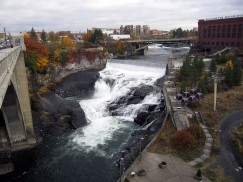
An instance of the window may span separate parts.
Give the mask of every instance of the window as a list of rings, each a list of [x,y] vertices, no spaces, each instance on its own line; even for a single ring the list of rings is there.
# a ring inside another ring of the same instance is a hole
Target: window
[[[237,37],[240,38],[242,37],[242,24],[239,24],[238,27],[238,33]]]
[[[220,34],[221,26],[219,24],[217,27],[217,38],[220,38]]]
[[[222,36],[221,34],[222,38],[225,38],[225,25],[223,25],[222,28]]]
[[[240,47],[240,42],[237,42],[237,45],[235,46]]]
[[[211,26],[209,26],[208,31],[208,36],[206,37],[211,38]]]
[[[224,46],[224,42],[221,42],[221,46]]]

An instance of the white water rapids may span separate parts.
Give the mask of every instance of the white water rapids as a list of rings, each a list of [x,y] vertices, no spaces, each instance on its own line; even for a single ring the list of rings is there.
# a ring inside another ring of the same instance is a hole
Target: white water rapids
[[[114,140],[116,133],[123,132],[127,132],[129,128],[134,129],[135,127],[133,121],[134,119],[141,110],[143,104],[158,104],[162,93],[152,93],[146,96],[142,102],[137,104],[131,104],[125,107],[118,109],[122,116],[110,116],[107,111],[106,107],[109,102],[113,101],[117,98],[124,96],[129,92],[132,87],[137,87],[143,85],[153,85],[158,78],[162,77],[165,73],[165,67],[150,67],[144,66],[140,64],[139,60],[137,60],[137,65],[122,64],[116,63],[123,60],[116,60],[114,64],[112,60],[108,60],[106,67],[103,71],[100,72],[100,79],[96,82],[95,87],[95,93],[92,98],[88,99],[81,100],[80,103],[81,106],[84,110],[89,123],[86,127],[78,129],[74,134],[72,140],[80,150],[85,150],[85,152],[95,151],[102,155],[106,155],[106,148],[100,146],[105,145],[110,140]],[[114,82],[113,84],[109,84],[110,82]]]

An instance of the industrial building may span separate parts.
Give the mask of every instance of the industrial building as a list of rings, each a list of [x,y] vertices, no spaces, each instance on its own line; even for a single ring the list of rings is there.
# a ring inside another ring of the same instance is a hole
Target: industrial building
[[[238,15],[236,16],[232,16],[222,17],[207,19],[202,19],[198,21],[198,42],[200,46],[211,48],[216,48],[233,47],[238,48],[243,51],[243,15]]]

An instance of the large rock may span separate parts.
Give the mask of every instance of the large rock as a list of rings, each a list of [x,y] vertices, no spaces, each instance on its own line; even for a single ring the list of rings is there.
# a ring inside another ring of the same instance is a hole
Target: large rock
[[[147,119],[150,115],[150,113],[146,112],[141,112],[140,114],[139,112],[137,116],[134,120],[134,122],[141,126],[145,123],[146,123]]]
[[[82,96],[86,96],[93,93],[94,89],[95,82],[97,81],[99,77],[99,72],[98,74],[97,70],[89,70],[85,71],[82,71],[71,74],[65,77],[59,82],[54,85],[51,90],[59,95],[63,97]]]
[[[142,102],[143,99],[154,90],[154,87],[149,85],[143,85],[140,87],[135,87],[131,88],[131,91],[126,95],[121,97],[110,103],[107,107],[110,112],[114,114],[117,112],[112,112],[115,110],[121,107],[123,107],[127,105],[133,104],[137,104],[141,102]]]

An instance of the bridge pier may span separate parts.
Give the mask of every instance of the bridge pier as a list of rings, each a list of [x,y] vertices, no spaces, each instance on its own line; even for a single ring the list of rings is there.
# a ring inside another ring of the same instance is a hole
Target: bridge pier
[[[13,48],[7,49],[0,52],[0,63],[1,67],[0,72],[0,152],[5,150],[16,151],[31,148],[36,144],[36,140],[34,130],[31,109],[29,95],[28,84],[25,65],[24,56],[21,46]]]
[[[12,76],[12,79],[11,79],[14,84],[14,86],[17,91],[17,95],[22,114],[24,126],[26,134],[27,142],[29,144],[35,144],[36,142],[35,134],[34,132],[33,121],[32,117],[29,93],[28,87],[28,83],[25,65],[24,57],[24,53],[21,51],[18,58],[14,71],[14,76]]]

